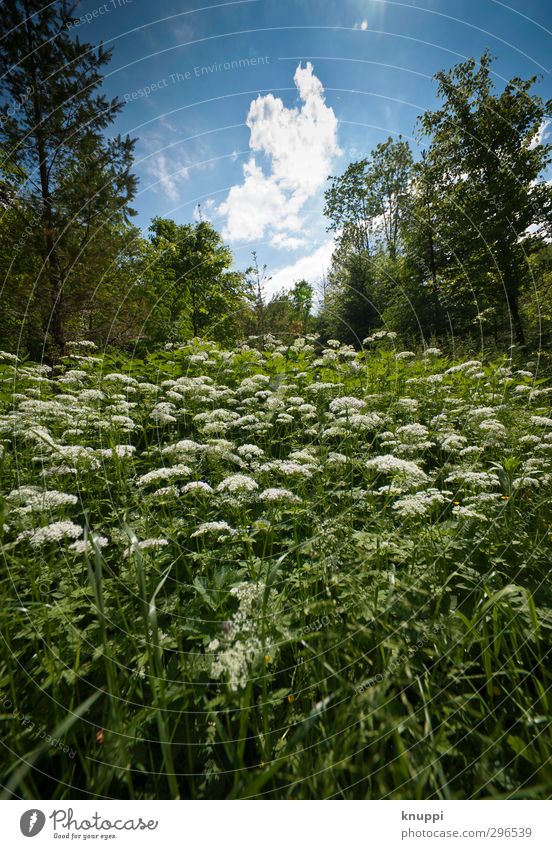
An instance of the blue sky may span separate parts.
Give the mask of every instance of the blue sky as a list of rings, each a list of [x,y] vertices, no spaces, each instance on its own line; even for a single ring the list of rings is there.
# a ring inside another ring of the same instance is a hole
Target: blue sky
[[[415,133],[416,116],[436,105],[433,73],[489,49],[497,58],[494,69],[497,86],[513,76],[542,75],[536,91],[552,98],[549,67],[552,63],[552,2],[548,0],[332,0],[242,0],[205,4],[200,0],[85,0],[79,7],[81,22],[75,29],[82,41],[103,42],[114,50],[105,82],[106,92],[128,102],[114,129],[138,137],[135,171],[140,176],[137,223],[146,231],[151,216],[162,215],[183,223],[195,219],[198,202],[232,247],[237,268],[249,266],[253,249],[272,275],[269,291],[277,290],[304,276],[315,284],[328,264],[333,245],[322,213],[327,174],[340,174],[350,161],[364,157],[379,142],[401,133],[418,149]]]

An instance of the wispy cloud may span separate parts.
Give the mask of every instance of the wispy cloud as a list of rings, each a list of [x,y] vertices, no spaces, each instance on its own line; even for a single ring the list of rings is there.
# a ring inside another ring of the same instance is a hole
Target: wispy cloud
[[[154,191],[163,193],[170,201],[176,202],[180,196],[180,186],[182,182],[188,178],[188,166],[185,164],[176,160],[174,154],[171,153],[170,158],[165,153],[161,152],[151,156],[146,165],[146,171],[153,181],[151,187]]]
[[[298,247],[300,243],[298,235],[305,227],[301,213],[306,202],[320,191],[330,171],[333,157],[340,153],[337,138],[337,119],[332,108],[326,105],[323,85],[313,72],[313,66],[309,61],[304,69],[300,64],[295,71],[294,80],[302,105],[297,107],[286,108],[281,99],[271,94],[260,96],[251,102],[247,122],[250,132],[249,146],[253,153],[243,167],[243,182],[232,187],[218,211],[224,222],[224,237],[232,241],[248,241],[267,238],[276,247]],[[263,156],[268,164],[267,172],[262,168]]]

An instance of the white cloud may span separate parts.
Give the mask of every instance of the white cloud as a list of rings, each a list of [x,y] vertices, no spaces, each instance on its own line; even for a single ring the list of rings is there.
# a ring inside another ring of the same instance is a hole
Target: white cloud
[[[242,241],[266,238],[283,240],[300,232],[304,226],[300,213],[305,203],[322,188],[331,169],[332,158],[340,152],[337,141],[337,119],[331,107],[326,106],[322,82],[314,75],[312,63],[308,62],[305,68],[297,67],[294,80],[302,105],[298,107],[286,108],[281,99],[271,94],[259,96],[251,103],[246,123],[250,130],[250,147],[253,153],[243,167],[244,181],[233,187],[218,211],[225,221],[224,236],[231,240]],[[268,173],[264,172],[255,155],[256,153],[268,159]]]
[[[241,185],[233,186],[223,204],[219,207],[218,212],[225,220],[224,233],[225,239],[246,241],[262,239],[268,230],[298,232],[301,228],[301,221],[297,214],[301,205],[296,197],[288,195],[272,177],[266,176],[252,157],[243,167],[245,180]]]
[[[188,169],[186,165],[180,164],[175,168],[174,156],[171,160],[163,153],[156,153],[151,156],[151,161],[147,163],[146,169],[154,180],[151,187],[155,192],[161,190],[171,201],[176,202],[179,198],[179,184],[184,180],[188,178]]]
[[[331,257],[335,247],[335,242],[333,238],[325,242],[311,254],[302,257],[293,263],[275,272],[267,285],[267,294],[271,295],[284,289],[290,288],[297,280],[305,279],[315,286],[329,269]]]
[[[194,208],[193,217],[194,221],[207,221],[212,222],[216,210],[215,207],[215,202],[210,197],[208,199]]]
[[[276,233],[270,238],[270,243],[273,247],[293,251],[306,244],[307,240],[301,237],[291,236],[281,233]]]
[[[547,131],[550,124],[550,119],[544,118],[541,123],[536,134],[531,141],[529,145],[529,149],[534,149],[539,145],[544,143],[548,138],[550,134]]]

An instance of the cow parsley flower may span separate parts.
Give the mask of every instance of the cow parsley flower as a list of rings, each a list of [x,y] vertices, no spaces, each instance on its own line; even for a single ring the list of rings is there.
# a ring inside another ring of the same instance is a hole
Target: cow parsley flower
[[[165,547],[169,545],[169,540],[165,538],[149,538],[144,540],[135,540],[123,553],[123,558],[127,558],[137,550],[156,550]]]
[[[128,458],[134,455],[136,450],[135,446],[128,444],[123,444],[119,445],[116,445],[111,448],[101,449],[96,449],[96,453],[97,455],[107,459],[111,459],[115,456],[120,459]]]
[[[246,475],[240,474],[235,474],[226,478],[217,486],[216,491],[222,493],[235,494],[248,493],[257,490],[259,486],[257,482],[252,478]]]
[[[250,637],[246,639],[236,641],[218,653],[211,666],[211,675],[215,678],[226,677],[229,688],[235,693],[247,685],[250,666],[262,652],[261,641],[256,637]],[[217,640],[208,645],[208,651],[213,651],[220,646]]]
[[[428,429],[423,425],[419,423],[414,423],[402,426],[397,429],[397,434],[403,442],[412,443],[416,443],[427,440],[428,434]]]
[[[288,460],[274,460],[264,464],[260,468],[260,472],[271,472],[273,471],[285,476],[292,476],[296,475],[308,478],[312,477],[312,467],[307,465]]]
[[[352,430],[363,431],[375,430],[383,424],[383,420],[376,412],[367,412],[369,413],[354,414],[350,416],[345,424],[349,426]]]
[[[257,446],[253,444],[245,444],[237,447],[237,454],[243,459],[248,462],[252,462],[264,458],[265,453],[262,449]]]
[[[77,554],[93,554],[96,547],[102,549],[108,545],[109,541],[106,536],[92,534],[90,539],[84,540],[77,540],[69,546],[70,550]]]
[[[291,503],[300,503],[301,499],[289,490],[282,488],[268,488],[259,494],[259,500],[267,502],[276,502],[287,501]]]
[[[419,466],[412,461],[402,459],[390,454],[377,456],[366,463],[366,467],[381,473],[388,474],[413,486],[421,484],[427,481],[427,476]]]
[[[498,488],[499,484],[499,480],[497,474],[486,472],[479,472],[468,470],[458,470],[448,475],[446,479],[446,483],[456,483],[471,488],[487,489]]]
[[[194,493],[205,495],[209,495],[213,493],[213,488],[207,483],[203,481],[192,481],[187,484],[181,489],[181,493],[185,495],[189,493]]]
[[[451,433],[442,438],[441,443],[441,449],[448,453],[453,453],[461,451],[466,444],[467,440],[464,436],[453,433]]]
[[[122,383],[127,386],[134,386],[138,385],[138,381],[134,378],[132,376],[119,373],[110,373],[104,376],[104,382]]]
[[[238,531],[234,529],[225,521],[211,521],[200,524],[196,530],[191,534],[191,538],[195,538],[205,536],[205,535],[216,534],[218,542],[221,542],[238,534]]]
[[[25,506],[18,508],[19,514],[34,512],[45,512],[53,510],[57,508],[76,505],[78,499],[75,495],[54,490],[35,491],[33,492],[29,491],[25,492],[17,491],[18,497],[26,502]]]
[[[329,409],[331,413],[347,415],[354,412],[358,412],[366,407],[366,402],[363,400],[355,397],[345,396],[337,398],[330,402]]]
[[[55,542],[59,542],[65,539],[77,539],[83,535],[83,528],[71,521],[55,522],[43,527],[23,532],[17,537],[16,542],[24,541],[28,541],[31,546],[36,548],[48,544]]]
[[[396,404],[398,408],[405,411],[414,413],[418,410],[419,406],[419,401],[416,399],[408,397],[404,397],[397,399]]]
[[[142,487],[161,480],[168,480],[180,477],[186,477],[191,474],[191,470],[186,464],[180,464],[170,467],[164,467],[152,470],[140,476],[136,482],[138,486]]]
[[[169,402],[160,402],[151,410],[150,417],[158,424],[167,424],[176,422],[177,420],[173,414],[175,411],[175,405]]]
[[[490,517],[474,509],[470,506],[459,505],[455,505],[452,510],[452,513],[455,518],[462,519],[472,519],[485,522],[490,521]]]
[[[396,501],[393,505],[393,509],[403,518],[422,517],[428,515],[435,506],[445,504],[445,498],[439,490],[433,489],[425,491],[417,492],[411,495],[404,496]]]

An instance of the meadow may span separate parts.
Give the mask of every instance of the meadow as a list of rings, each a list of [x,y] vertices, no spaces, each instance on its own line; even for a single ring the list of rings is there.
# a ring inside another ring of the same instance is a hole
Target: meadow
[[[379,331],[359,349],[331,341],[323,348],[312,335],[285,342],[269,336],[225,350],[201,339],[138,359],[96,350],[92,343],[75,343],[56,367],[0,356],[0,537],[2,550],[0,703],[3,749],[0,780],[7,798],[315,798],[364,799],[547,798],[552,784],[550,674],[552,623],[552,439],[551,386],[541,375],[538,354],[530,360],[450,358],[435,347],[416,352],[398,350],[393,334]]]

